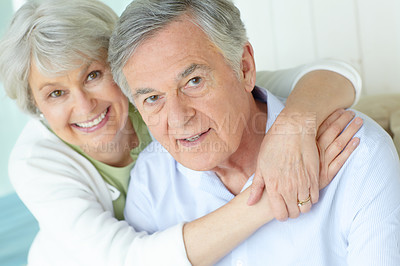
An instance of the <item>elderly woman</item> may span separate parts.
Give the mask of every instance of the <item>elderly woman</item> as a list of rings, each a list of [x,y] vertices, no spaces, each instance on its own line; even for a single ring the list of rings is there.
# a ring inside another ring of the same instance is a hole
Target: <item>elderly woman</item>
[[[110,8],[95,0],[50,0],[42,3],[30,0],[16,13],[9,29],[0,44],[0,75],[7,93],[22,110],[32,115],[33,119],[25,127],[11,154],[9,168],[11,180],[19,196],[39,222],[40,230],[30,250],[29,265],[182,265],[201,262],[202,254],[217,260],[262,225],[270,202],[264,197],[251,208],[246,204],[250,191],[240,194],[227,205],[213,213],[198,220],[150,235],[136,231],[123,220],[123,211],[130,172],[138,155],[151,140],[146,127],[138,113],[114,82],[106,59],[110,36],[118,17]],[[269,82],[289,94],[291,83],[296,84],[295,95],[288,100],[287,112],[308,111],[319,111],[318,124],[337,108],[349,106],[354,96],[354,88],[347,79],[332,72],[326,73],[320,77],[318,71],[306,74],[307,70],[300,68],[271,76]],[[330,158],[321,163],[326,171],[316,177],[332,179],[356,145],[349,145],[344,151],[331,144],[337,139],[344,143],[349,141],[358,127],[353,123],[338,138],[334,128],[343,129],[353,117],[350,112],[334,113],[320,128],[318,142],[323,147],[322,154]],[[350,79],[357,80],[346,68],[332,63],[336,71],[343,72]],[[284,147],[294,147],[287,152],[303,150],[290,138]],[[295,214],[288,213],[291,217],[307,211],[296,208]],[[317,95],[317,89],[321,99],[317,103],[311,95]],[[260,153],[268,156],[270,145]],[[276,167],[285,167],[282,161],[276,161]],[[236,217],[252,217],[237,222]],[[316,70],[319,66],[310,66],[308,71]],[[315,135],[310,138],[315,149]],[[271,144],[277,139],[270,136]]]

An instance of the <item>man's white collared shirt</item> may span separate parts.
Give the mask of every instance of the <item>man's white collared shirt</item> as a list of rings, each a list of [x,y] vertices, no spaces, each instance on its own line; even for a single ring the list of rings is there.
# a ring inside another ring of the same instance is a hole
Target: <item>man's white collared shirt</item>
[[[274,220],[262,227],[220,261],[217,265],[333,265],[351,265],[396,266],[400,265],[400,169],[398,156],[391,139],[374,121],[362,114],[356,114],[364,119],[364,124],[356,136],[361,139],[360,144],[330,184],[320,192],[319,202],[313,206],[311,211],[297,218],[281,222]],[[224,205],[234,197],[225,187],[216,175],[212,171],[205,172],[193,171],[176,162],[173,158],[158,142],[153,141],[140,155],[132,172],[125,212],[125,219],[137,230],[151,233],[165,229],[182,222],[188,222],[205,215]],[[283,107],[282,103],[270,93],[257,89],[257,93],[268,105],[268,120],[266,129],[268,130]],[[252,183],[250,178],[245,187]]]

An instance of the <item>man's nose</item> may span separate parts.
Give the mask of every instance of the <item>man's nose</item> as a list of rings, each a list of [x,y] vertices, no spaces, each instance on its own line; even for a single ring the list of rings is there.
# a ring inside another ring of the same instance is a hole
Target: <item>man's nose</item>
[[[173,99],[169,98],[168,109],[168,126],[172,128],[180,128],[186,125],[196,113],[194,108],[189,105],[187,100],[177,96],[174,96]]]

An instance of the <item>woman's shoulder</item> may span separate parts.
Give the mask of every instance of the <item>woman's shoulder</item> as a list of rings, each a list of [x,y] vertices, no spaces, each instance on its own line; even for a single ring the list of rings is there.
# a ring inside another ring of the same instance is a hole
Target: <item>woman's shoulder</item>
[[[21,132],[16,143],[16,146],[23,143],[25,145],[28,143],[32,143],[46,139],[52,140],[56,140],[61,141],[45,124],[45,123],[40,120],[34,119],[30,119],[25,126]]]
[[[46,156],[47,153],[44,153],[43,150],[48,150],[50,151],[61,147],[64,149],[68,146],[60,139],[50,130],[47,127],[44,123],[39,120],[31,119],[27,123],[21,132],[14,146],[10,156],[10,160],[14,160],[19,159],[28,158],[32,156],[34,152],[39,152],[43,155],[40,156]]]
[[[58,137],[40,121],[32,119],[26,125],[22,131],[10,155],[8,165],[10,178],[12,182],[26,178],[22,176],[44,176],[49,175],[53,176],[66,174],[75,176],[80,178],[84,175],[92,175],[93,172],[98,175],[97,171],[91,163],[81,155],[65,143]]]

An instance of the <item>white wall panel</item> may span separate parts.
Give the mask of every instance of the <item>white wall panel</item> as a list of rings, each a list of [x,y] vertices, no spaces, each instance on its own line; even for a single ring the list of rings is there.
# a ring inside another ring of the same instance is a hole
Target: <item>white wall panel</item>
[[[248,30],[250,39],[255,49],[257,67],[259,70],[291,67],[320,58],[336,58],[349,62],[359,70],[362,75],[364,83],[364,94],[389,93],[400,92],[400,0],[250,0],[234,0],[241,11]]]
[[[267,70],[292,67],[316,59],[311,11],[310,0],[234,0],[235,3],[241,11],[243,21],[245,22],[248,32],[249,38],[255,50],[257,68],[260,70]]]
[[[314,38],[311,9],[311,0],[271,0],[272,4],[271,6],[272,10],[275,36],[277,51],[276,55],[279,68],[285,68],[293,66],[316,59],[316,52]]]
[[[273,11],[271,7],[272,3],[270,1],[260,0],[251,0],[253,4],[249,5],[248,1],[240,1],[236,0],[235,3],[237,7],[241,10],[241,15],[248,33],[249,40],[253,46],[255,53],[257,69],[278,69],[278,63],[275,55],[276,53],[276,41],[274,37],[273,16]]]
[[[360,19],[360,35],[362,47],[362,55],[363,61],[365,90],[367,94],[400,92],[400,20],[400,5],[398,0],[357,0],[356,2],[358,7]]]
[[[362,71],[361,61],[360,44],[359,40],[357,15],[355,8],[356,6],[353,1],[345,0],[313,0],[313,22],[315,30],[315,45],[317,58],[334,58],[343,60],[349,62],[360,71]]]

